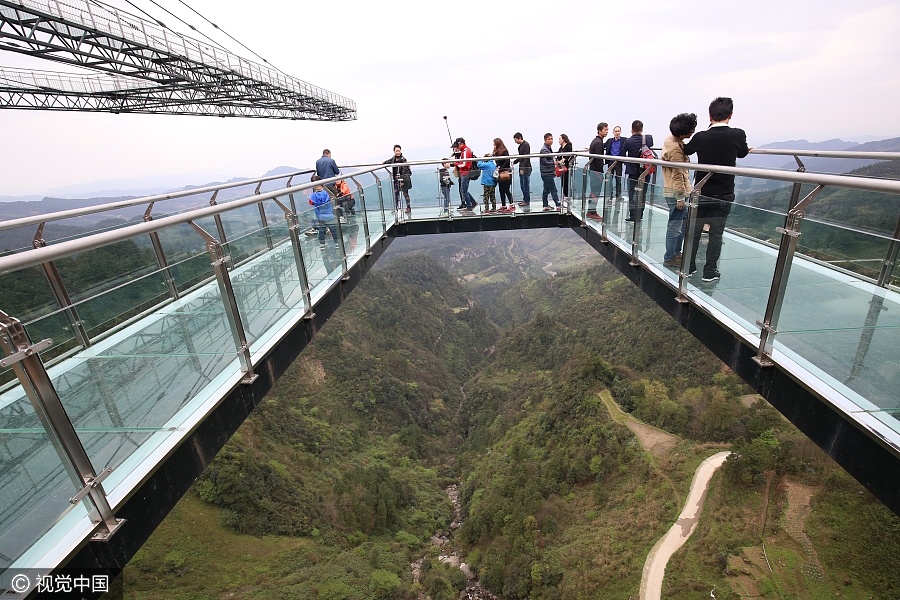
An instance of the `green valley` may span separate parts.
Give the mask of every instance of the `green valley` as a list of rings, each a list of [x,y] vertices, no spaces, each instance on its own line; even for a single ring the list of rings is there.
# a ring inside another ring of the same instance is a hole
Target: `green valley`
[[[637,599],[646,555],[679,515],[694,471],[705,458],[728,448],[734,453],[713,479],[697,531],[670,561],[663,587],[663,598],[732,598],[900,598],[900,521],[720,363],[716,358],[570,232],[550,230],[516,235],[459,234],[442,238],[399,239],[321,331],[124,571],[126,599],[293,599],[456,598],[477,580],[476,598],[533,599]],[[657,432],[664,443],[650,445],[634,428]],[[459,520],[446,489],[459,486]],[[449,558],[465,561],[471,580]]]

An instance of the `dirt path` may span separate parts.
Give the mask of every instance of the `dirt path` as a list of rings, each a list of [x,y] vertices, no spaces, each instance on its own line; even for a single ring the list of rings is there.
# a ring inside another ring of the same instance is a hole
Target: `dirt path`
[[[644,450],[655,456],[661,456],[666,454],[677,445],[679,438],[667,432],[644,423],[622,410],[614,400],[608,390],[604,390],[599,394],[614,421],[627,427],[634,433]]]
[[[724,450],[703,461],[695,472],[685,506],[680,516],[670,529],[657,543],[649,553],[643,569],[640,593],[640,600],[660,600],[662,584],[666,566],[671,556],[686,542],[697,526],[710,479],[716,470],[724,463],[730,452]]]
[[[801,547],[805,552],[807,560],[800,568],[801,572],[808,578],[818,582],[824,582],[824,572],[818,558],[817,553],[805,529],[805,521],[811,512],[810,501],[814,491],[810,487],[796,482],[786,481],[785,484],[787,495],[788,506],[783,518],[784,529]]]

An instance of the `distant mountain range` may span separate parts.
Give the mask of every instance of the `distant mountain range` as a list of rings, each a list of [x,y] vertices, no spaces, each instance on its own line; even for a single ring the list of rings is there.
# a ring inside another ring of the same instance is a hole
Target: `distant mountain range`
[[[848,151],[871,152],[875,151],[892,152],[900,152],[900,137],[868,142],[862,144],[836,139],[813,143],[806,140],[791,140],[758,146],[762,149],[789,149],[793,150]],[[800,158],[808,172],[845,173],[879,161],[873,160],[841,159],[825,158]],[[797,166],[796,162],[790,157],[771,155],[751,155],[738,161],[738,166],[749,166],[763,168],[796,170]]]
[[[97,199],[101,198],[107,203],[112,197],[117,199],[142,197],[198,188],[250,179],[249,177],[238,177],[222,181],[211,181],[197,185],[176,183],[184,180],[191,176],[181,175],[180,176],[158,177],[152,176],[129,179],[115,179],[101,180],[57,188],[50,189],[46,193],[17,196],[0,195],[0,204],[15,202],[34,202],[46,199],[71,200]],[[300,170],[298,167],[280,166],[267,172],[263,176],[282,174]]]

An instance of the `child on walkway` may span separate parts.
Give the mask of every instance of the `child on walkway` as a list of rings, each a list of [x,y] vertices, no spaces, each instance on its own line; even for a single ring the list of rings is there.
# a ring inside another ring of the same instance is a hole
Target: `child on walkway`
[[[495,161],[490,160],[477,161],[477,167],[482,171],[481,180],[484,189],[483,198],[483,209],[485,213],[492,213],[496,212],[496,198],[495,194],[496,184],[496,179],[494,175],[496,168]],[[491,157],[491,154],[484,154],[485,159]]]
[[[443,208],[439,216],[449,215],[450,211],[449,207],[450,203],[450,188],[454,183],[452,178],[449,173],[449,169],[451,166],[449,159],[445,159],[438,171],[439,175],[439,183],[443,201]]]
[[[320,245],[320,249],[325,250],[325,237],[326,229],[330,229],[331,235],[333,239],[335,249],[339,249],[339,245],[337,237],[337,231],[335,223],[335,217],[330,196],[321,184],[314,187],[314,193],[310,195],[309,204],[313,206],[318,220],[318,236]]]

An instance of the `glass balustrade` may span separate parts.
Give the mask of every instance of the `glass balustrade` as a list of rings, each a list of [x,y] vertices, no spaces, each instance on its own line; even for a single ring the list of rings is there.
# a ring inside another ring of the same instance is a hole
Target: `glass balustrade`
[[[894,223],[873,220],[874,211],[862,210],[851,216],[839,201],[851,191],[837,188],[823,198],[820,193],[804,210],[815,217],[802,218],[785,288],[774,315],[766,312],[772,297],[776,263],[792,195],[792,186],[773,181],[739,190],[734,203],[730,205],[718,265],[721,278],[706,283],[702,280],[710,234],[701,227],[694,232],[699,238],[695,273],[685,281],[687,292],[750,335],[760,336],[760,322],[777,317],[772,348],[802,367],[896,431],[900,431],[900,370],[896,369],[900,323],[900,296],[895,289],[876,285],[890,246]],[[670,221],[672,194],[660,185],[646,183],[643,197],[630,193],[628,180],[620,181],[621,196],[616,192],[616,175],[604,175],[602,192],[595,200],[598,216],[585,215],[587,226],[603,233],[629,255],[636,248],[638,260],[678,289],[681,269],[690,269],[690,260],[666,260],[666,237],[684,235],[689,221]],[[853,192],[857,208],[876,205],[900,207],[896,195]],[[824,220],[839,210],[857,225],[840,224]],[[715,205],[715,200],[701,195],[697,200],[702,215]],[[802,185],[793,200],[796,204],[814,188]],[[678,252],[693,250],[682,241],[673,245]],[[586,198],[585,211],[594,204]]]
[[[203,237],[186,224],[159,231],[159,237],[181,297],[170,297],[163,270],[133,256],[127,257],[140,267],[119,280],[108,276],[100,286],[75,286],[79,299],[65,309],[56,307],[50,298],[24,302],[18,288],[6,294],[3,308],[35,316],[24,324],[33,341],[51,337],[53,345],[41,351],[50,379],[96,471],[114,469],[103,485],[111,497],[125,494],[116,487],[198,413],[210,409],[222,389],[235,384],[242,370],[221,291]],[[282,208],[273,200],[265,201],[265,222],[256,204],[221,214],[226,237],[222,253],[237,258],[229,261],[229,276],[244,333],[252,351],[266,347],[303,314],[306,291],[300,265],[302,260],[313,304],[338,282],[344,273],[344,251],[351,265],[366,253],[365,225],[369,218],[376,240],[383,232],[383,217],[376,184],[366,186],[366,211],[354,192],[356,215],[347,213],[339,223],[333,202],[327,206],[335,216],[322,223],[304,195],[295,195],[299,226],[296,250]],[[84,521],[85,507],[67,502],[77,490],[9,366],[0,375],[0,473],[0,569],[17,560],[31,560]],[[65,310],[75,310],[93,343],[85,350],[78,341]],[[22,277],[28,288],[45,289],[47,281],[38,267],[7,275]],[[214,218],[197,222],[214,238],[218,232]],[[117,248],[135,252],[135,243],[128,241]],[[67,268],[67,277],[76,281],[76,265]],[[290,210],[291,197],[278,198]]]
[[[760,323],[772,318],[771,354],[792,361],[890,427],[900,433],[900,372],[897,367],[900,298],[896,286],[900,272],[887,273],[896,222],[879,222],[872,206],[900,206],[897,196],[824,189],[806,208],[782,294],[772,288],[785,238],[783,232],[791,202],[804,198],[813,189],[766,181],[755,186],[739,186],[736,201],[726,206],[713,198],[698,195],[696,273],[687,278],[693,245],[674,238],[686,234],[691,222],[670,220],[672,196],[662,185],[661,174],[640,186],[616,175],[587,173],[577,163],[568,174],[571,214],[605,236],[635,261],[725,322],[747,341],[760,338]],[[111,497],[124,497],[129,476],[208,411],[241,377],[242,365],[220,285],[204,236],[185,223],[157,232],[167,266],[163,269],[148,234],[55,261],[72,303],[62,307],[49,289],[44,271],[36,266],[0,276],[0,309],[22,320],[32,340],[53,339],[52,345],[40,351],[51,380],[96,471],[114,469],[104,485]],[[374,244],[397,220],[446,218],[436,166],[415,166],[410,177],[410,214],[400,193],[398,213],[389,172],[358,176],[350,197],[331,201],[323,212],[309,205],[309,190],[277,198],[281,205],[295,211],[299,229],[293,237],[283,209],[274,199],[220,213],[220,219],[202,218],[196,224],[220,243],[243,332],[255,361],[304,315],[306,303],[316,304],[367,251],[367,239]],[[77,489],[9,366],[0,370],[0,565],[37,556],[85,520],[85,507],[67,502]],[[702,216],[728,208],[718,265],[720,278],[703,282],[704,268],[714,255]],[[453,218],[484,218],[481,181],[470,181],[469,189],[480,205],[474,216],[460,216],[458,180],[449,198]],[[516,212],[541,211],[542,182],[536,158],[530,179],[531,208]],[[220,204],[255,191],[243,186],[219,195]],[[514,201],[522,199],[518,173],[513,174]],[[556,176],[552,180],[562,201],[563,183]],[[666,255],[677,250],[688,255],[677,259]]]

